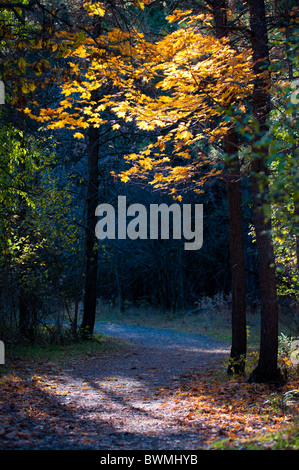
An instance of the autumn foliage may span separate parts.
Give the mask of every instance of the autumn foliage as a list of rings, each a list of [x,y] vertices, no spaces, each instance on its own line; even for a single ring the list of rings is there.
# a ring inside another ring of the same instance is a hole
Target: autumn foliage
[[[198,24],[210,24],[211,15],[196,15],[176,9],[168,18],[169,24],[177,21],[185,23],[183,27],[155,42],[149,41],[143,33],[133,29],[128,33],[116,28],[95,38],[90,38],[64,32],[57,34],[57,40],[68,46],[64,55],[68,60],[69,72],[61,85],[62,98],[58,107],[43,109],[36,117],[28,107],[25,112],[42,123],[46,123],[49,129],[67,128],[76,130],[73,137],[84,138],[82,131],[90,126],[99,127],[107,122],[103,114],[108,109],[117,116],[111,128],[118,131],[125,122],[134,122],[139,130],[154,133],[154,141],[138,151],[125,157],[129,163],[129,168],[121,174],[121,181],[127,181],[132,177],[148,178],[155,188],[168,187],[175,193],[175,185],[183,181],[199,192],[208,177],[220,175],[221,171],[214,167],[207,172],[200,171],[210,160],[201,149],[202,140],[217,147],[236,116],[234,112],[239,111],[239,120],[245,110],[245,101],[252,92],[254,76],[250,49],[238,53],[229,44],[228,39],[216,39],[213,35],[198,33]],[[88,14],[104,16],[105,12],[99,5],[98,9],[87,7]],[[97,101],[91,98],[93,90],[99,90]],[[52,49],[56,50],[59,46],[55,44]]]
[[[118,309],[125,318],[131,305],[164,310],[187,321],[196,313],[201,325],[207,312],[202,306],[204,299],[217,298],[207,310],[210,320],[224,302],[229,308],[231,355],[225,379],[213,368],[192,374],[171,390],[161,386],[156,392],[161,402],[179,412],[179,425],[202,436],[205,449],[220,438],[230,447],[233,441],[253,440],[298,421],[298,400],[289,401],[290,392],[298,395],[298,371],[288,359],[279,357],[279,331],[288,325],[292,340],[298,336],[299,235],[298,156],[298,7],[295,0],[283,1],[247,0],[243,2],[218,0],[182,2],[146,0],[96,1],[92,0],[64,1],[18,0],[0,3],[0,78],[6,92],[1,110],[0,149],[0,337],[12,347],[20,341],[24,347],[41,343],[80,344],[92,339],[96,316],[103,313],[104,302],[113,316]],[[95,238],[97,203],[114,201],[122,190],[131,201],[138,199],[146,204],[175,200],[204,204],[204,249],[191,255],[182,251],[181,241],[158,239],[148,245]],[[28,417],[38,437],[40,422],[49,419],[53,433],[62,434],[70,412],[79,417],[79,406],[55,407],[52,417],[50,405],[65,392],[57,371],[37,366],[34,374],[20,361],[2,380],[0,439],[20,439],[29,448],[34,437],[25,424]],[[254,347],[259,349],[258,367],[247,377],[251,364],[246,317],[255,314],[260,329]],[[70,379],[75,395],[87,390],[96,401],[95,389],[87,385],[79,389]],[[89,420],[83,432],[89,446]],[[83,367],[88,356],[74,366]],[[222,314],[221,325],[228,319]],[[99,410],[95,422],[101,419]]]

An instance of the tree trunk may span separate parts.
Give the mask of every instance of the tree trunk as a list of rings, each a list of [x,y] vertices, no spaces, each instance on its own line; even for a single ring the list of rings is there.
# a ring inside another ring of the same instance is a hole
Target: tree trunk
[[[226,177],[229,215],[230,225],[230,254],[232,277],[231,293],[232,295],[232,340],[231,351],[228,369],[228,374],[233,374],[244,373],[247,343],[246,322],[246,289],[245,266],[243,235],[242,197],[240,168],[238,156],[238,138],[234,124],[227,133],[224,139],[225,152],[228,160],[227,165],[227,173]],[[221,38],[227,36],[226,24],[227,26],[226,4],[226,0],[215,0],[213,3],[213,13],[216,29],[216,37]]]
[[[118,249],[115,255],[115,273],[116,283],[117,299],[117,303],[118,311],[120,312],[124,312],[125,308],[124,307],[124,303],[123,288],[121,280],[121,273],[119,264],[119,260]]]
[[[239,161],[237,154],[237,137],[235,129],[232,128],[225,137],[225,150],[229,160],[227,166],[228,172],[226,176],[229,214],[230,228],[230,252],[232,279],[231,294],[232,292],[232,340],[231,351],[228,369],[228,374],[237,374],[244,373],[245,369],[245,361],[247,346],[246,317],[246,289],[245,266],[243,235],[242,193],[241,190],[241,179]]]
[[[84,300],[84,306],[82,323],[80,329],[81,337],[86,338],[93,334],[96,312],[97,290],[97,278],[98,256],[97,241],[95,233],[96,219],[95,211],[98,204],[98,165],[99,143],[99,132],[98,128],[90,127],[89,132],[88,155],[88,177],[87,200],[87,215],[85,239],[86,248],[85,257],[85,277]]]
[[[181,244],[179,244],[177,251],[177,273],[176,284],[177,288],[176,303],[176,307],[178,310],[183,312],[185,307],[184,296],[184,278],[183,257],[183,248]]]
[[[261,316],[261,332],[259,362],[257,367],[252,373],[249,379],[250,382],[269,383],[282,383],[282,377],[277,365],[278,347],[278,308],[276,288],[275,263],[274,253],[270,231],[271,227],[270,220],[266,220],[264,209],[266,203],[268,191],[266,160],[268,153],[268,145],[260,140],[268,130],[268,122],[270,110],[270,100],[267,77],[263,76],[256,77],[253,95],[253,107],[254,119],[258,127],[252,147],[253,158],[251,172],[251,178],[253,209],[253,220],[255,229],[257,249],[260,286]],[[264,0],[248,0],[250,15],[251,39],[253,52],[254,70],[256,74],[268,69],[269,63],[268,41]]]
[[[294,204],[295,208],[294,213],[294,228],[296,243],[296,252],[297,266],[297,270],[299,274],[299,199],[294,197]]]
[[[25,341],[26,342],[33,342],[32,328],[30,326],[31,314],[29,304],[28,296],[26,292],[21,288],[20,287],[19,298],[19,330],[21,337],[21,339]]]

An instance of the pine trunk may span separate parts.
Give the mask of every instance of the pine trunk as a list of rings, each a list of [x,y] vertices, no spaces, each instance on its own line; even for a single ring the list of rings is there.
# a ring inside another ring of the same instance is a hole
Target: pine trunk
[[[227,172],[226,176],[228,203],[230,227],[230,236],[229,240],[230,248],[230,255],[232,278],[231,290],[232,300],[232,340],[231,351],[228,369],[228,374],[236,374],[243,373],[245,369],[245,361],[247,345],[246,320],[246,289],[245,266],[243,239],[243,225],[242,202],[241,179],[240,168],[238,154],[238,137],[233,124],[224,139],[225,152],[227,156]],[[221,38],[227,36],[226,24],[227,25],[226,0],[215,0],[213,3],[213,13],[216,29],[216,37]]]
[[[82,337],[88,337],[93,334],[96,313],[97,287],[98,256],[97,241],[95,233],[96,219],[95,211],[98,204],[98,165],[99,143],[99,133],[98,128],[91,127],[89,130],[88,157],[88,177],[87,200],[87,214],[85,240],[86,245],[85,260],[85,277],[84,300],[83,320],[80,328]]]
[[[270,232],[271,228],[270,220],[266,220],[264,209],[268,193],[267,172],[266,161],[268,153],[268,145],[260,140],[268,132],[268,122],[270,110],[270,99],[267,76],[263,75],[256,78],[253,95],[253,108],[254,118],[258,128],[252,147],[253,158],[251,176],[253,211],[253,215],[256,238],[260,286],[261,316],[261,332],[259,362],[257,367],[252,373],[249,379],[250,382],[269,383],[281,383],[282,377],[277,365],[278,349],[278,306],[276,290],[275,260],[273,246]],[[254,69],[257,75],[262,71],[267,71],[269,64],[268,39],[267,34],[265,8],[264,0],[248,0],[250,15],[251,38],[253,53]]]
[[[245,361],[247,345],[246,318],[246,287],[243,230],[242,198],[241,185],[241,179],[239,161],[237,154],[237,137],[234,127],[225,135],[225,148],[228,159],[227,167],[228,171],[226,175],[230,228],[230,254],[232,278],[232,284],[231,288],[232,298],[232,340],[231,351],[228,369],[229,374],[245,373]]]

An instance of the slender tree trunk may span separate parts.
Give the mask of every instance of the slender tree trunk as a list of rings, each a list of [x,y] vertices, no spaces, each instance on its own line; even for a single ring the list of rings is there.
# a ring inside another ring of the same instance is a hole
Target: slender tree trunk
[[[296,242],[296,252],[297,266],[297,270],[299,274],[299,200],[298,198],[294,198],[294,204],[295,208],[294,213],[294,227]]]
[[[83,304],[83,317],[80,329],[80,336],[84,338],[88,338],[93,334],[96,314],[97,294],[98,262],[98,242],[95,234],[95,230],[97,219],[95,214],[98,203],[99,191],[99,169],[98,167],[99,157],[100,135],[99,128],[91,126],[88,131],[88,176],[87,201],[87,215],[85,235],[85,280]],[[101,33],[101,20],[95,17],[93,28],[95,38]],[[99,96],[99,90],[92,91],[92,101],[97,101]]]
[[[20,286],[19,299],[19,330],[21,337],[21,339],[25,341],[32,342],[32,331],[30,327],[31,311],[30,313],[29,301],[28,296],[24,290]]]
[[[234,124],[224,137],[224,146],[228,161],[226,178],[230,227],[230,254],[232,277],[231,293],[232,295],[232,340],[231,351],[228,369],[229,374],[243,373],[245,369],[245,361],[247,345],[246,320],[246,285],[243,231],[242,197],[240,168],[238,156],[238,136]],[[226,27],[227,23],[226,4],[226,0],[215,0],[213,3],[213,12],[216,28],[216,37],[221,38],[227,36],[227,32]]]
[[[228,374],[244,373],[245,369],[245,361],[247,346],[246,319],[246,289],[245,266],[243,235],[242,193],[241,190],[241,179],[239,161],[237,154],[237,137],[235,129],[232,128],[225,137],[225,149],[229,160],[227,166],[228,171],[226,175],[230,227],[230,252],[232,279],[231,294],[232,292],[232,340],[231,351],[228,369]]]
[[[79,298],[77,297],[75,301],[74,314],[74,318],[72,327],[74,338],[78,337],[77,336],[78,319],[79,313]]]
[[[82,323],[80,328],[82,337],[88,337],[93,334],[96,312],[97,290],[97,279],[98,257],[97,241],[95,233],[96,219],[95,211],[98,204],[98,166],[99,144],[99,132],[98,128],[90,127],[89,132],[88,155],[88,177],[87,200],[87,215],[85,239],[86,249],[85,258],[86,256],[85,275],[84,304],[83,317]]]
[[[119,263],[119,259],[118,250],[115,255],[115,277],[116,281],[117,299],[117,303],[118,311],[120,312],[124,312],[125,308],[124,309],[124,305],[123,288],[121,280],[121,275]]]
[[[183,256],[183,248],[181,244],[178,246],[177,253],[177,276],[176,283],[177,287],[176,304],[177,309],[181,311],[184,311],[185,306],[184,297],[184,277]]]
[[[252,373],[249,379],[250,382],[269,383],[281,383],[282,377],[277,365],[278,347],[278,306],[276,288],[275,261],[272,241],[270,233],[271,227],[270,220],[266,220],[264,209],[267,198],[268,189],[266,160],[268,153],[268,145],[260,141],[268,130],[268,122],[270,110],[270,99],[267,76],[263,75],[256,78],[253,95],[253,107],[254,119],[258,126],[252,148],[253,158],[251,172],[251,178],[253,209],[253,218],[256,236],[260,287],[261,315],[261,332],[259,362],[257,367]],[[269,64],[268,39],[267,34],[265,8],[264,0],[247,0],[250,13],[251,38],[253,53],[254,69],[257,75],[262,71],[267,71]]]

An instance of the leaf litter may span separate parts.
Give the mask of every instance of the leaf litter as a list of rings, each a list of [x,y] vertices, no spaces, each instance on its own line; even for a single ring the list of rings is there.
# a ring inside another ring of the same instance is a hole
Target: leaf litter
[[[123,339],[133,338],[129,344],[127,353],[113,353],[110,357],[94,354],[89,357],[68,359],[62,367],[54,362],[41,361],[37,363],[16,360],[11,364],[9,373],[0,377],[0,449],[97,449],[106,450],[119,449],[192,450],[213,448],[214,443],[224,439],[241,445],[248,439],[257,439],[266,433],[276,432],[298,419],[298,399],[287,404],[282,399],[291,390],[298,388],[298,381],[289,383],[278,390],[269,386],[247,383],[246,378],[227,377],[225,370],[229,352],[228,347],[207,338],[162,330],[150,331],[144,328],[130,330],[130,326],[122,327]]]

